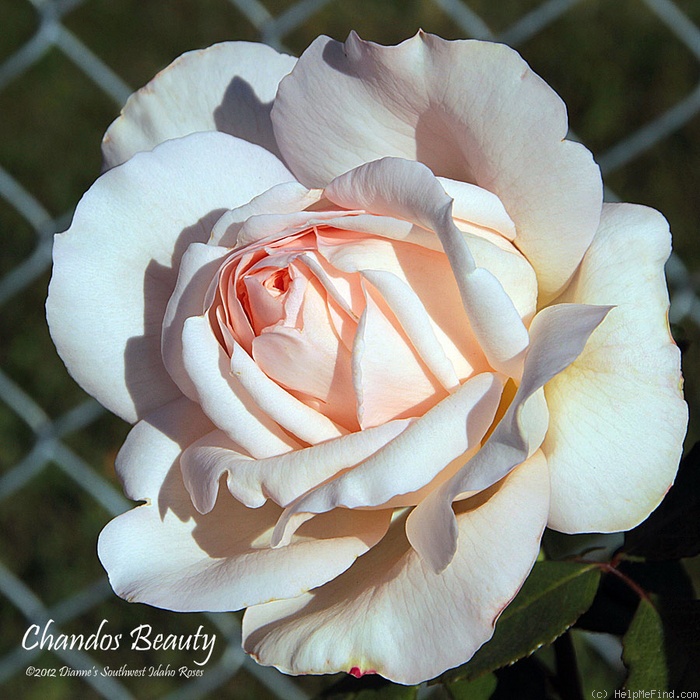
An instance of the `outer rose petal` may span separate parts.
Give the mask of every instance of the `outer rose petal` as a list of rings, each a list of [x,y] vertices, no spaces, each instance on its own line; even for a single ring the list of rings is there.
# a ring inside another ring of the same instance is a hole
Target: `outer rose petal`
[[[123,598],[178,611],[229,611],[282,597],[296,596],[333,578],[348,568],[356,558],[379,540],[389,526],[390,512],[364,512],[342,511],[308,523],[286,550],[274,550],[269,547],[270,536],[281,509],[272,503],[258,509],[249,509],[224,492],[213,511],[204,517],[196,511],[183,484],[179,467],[172,464],[172,457],[167,450],[160,455],[154,450],[148,464],[149,476],[146,485],[149,503],[121,515],[109,523],[102,531],[98,546],[99,557],[109,576],[112,587]]]
[[[641,206],[605,204],[599,230],[573,282],[561,299],[585,303],[617,305],[587,344],[579,358],[544,388],[550,411],[550,427],[543,447],[552,471],[552,507],[549,526],[567,532],[627,530],[642,521],[657,506],[675,477],[687,424],[687,407],[681,396],[680,354],[670,335],[666,316],[669,304],[663,266],[671,250],[667,223],[658,212]]]
[[[130,97],[120,115],[112,124],[105,135],[102,146],[105,170],[124,162],[137,152],[150,150],[164,141],[200,131],[222,131],[263,147],[278,156],[278,151],[270,118],[270,110],[279,82],[295,66],[296,58],[278,53],[266,45],[242,42],[225,42],[202,50],[185,53],[163,70],[145,86]]]
[[[564,140],[568,127],[565,106],[553,90],[532,71],[516,52],[503,45],[474,41],[446,41],[423,32],[393,48],[362,41],[353,33],[343,45],[321,36],[304,53],[292,73],[282,82],[272,110],[273,127],[285,159],[300,181],[311,187],[324,186],[337,176],[361,164],[389,155],[424,162],[437,175],[474,183],[498,195],[517,228],[518,245],[535,267],[543,294],[551,298],[570,278],[597,229],[602,199],[602,186],[599,170],[584,146]],[[323,104],[309,119],[309,105]]]
[[[272,665],[290,674],[346,672],[355,666],[362,671],[372,670],[393,681],[406,684],[418,683],[468,659],[491,636],[496,619],[520,587],[535,561],[547,515],[549,489],[547,464],[539,451],[498,485],[474,498],[455,504],[460,533],[459,548],[451,565],[441,574],[435,574],[411,548],[404,534],[402,521],[396,521],[385,538],[346,573],[330,583],[301,597],[247,609],[243,623],[244,649],[264,665]]]
[[[589,337],[605,317],[611,307],[563,304],[545,309],[536,316],[531,326],[531,342],[525,361],[522,381],[506,412],[479,451],[452,477],[427,496],[408,516],[406,528],[409,541],[425,562],[438,572],[448,566],[457,549],[458,527],[452,508],[453,501],[462,494],[487,488],[501,479],[537,449],[546,432],[548,416],[541,399],[541,388],[579,356]]]
[[[293,178],[280,161],[267,151],[225,134],[207,133],[167,142],[151,152],[140,154],[99,178],[79,203],[70,230],[55,237],[53,274],[47,302],[47,316],[53,340],[66,366],[79,384],[110,410],[130,422],[181,395],[163,365],[160,349],[161,325],[168,300],[175,286],[181,256],[190,243],[205,240],[222,211],[242,204],[269,187]]]
[[[198,405],[181,396],[150,414],[136,424],[129,433],[116,458],[115,467],[127,497],[133,500],[155,500],[162,483],[163,476],[157,469],[153,469],[152,465],[163,465],[162,471],[178,465],[182,451],[201,437],[213,430],[214,426],[202,412]]]

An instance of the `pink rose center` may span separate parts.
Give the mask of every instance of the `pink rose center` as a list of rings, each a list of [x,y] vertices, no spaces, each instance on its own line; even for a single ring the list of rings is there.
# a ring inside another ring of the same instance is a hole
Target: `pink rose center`
[[[268,376],[300,400],[351,432],[399,418],[418,417],[448,395],[448,390],[435,378],[389,303],[359,270],[368,269],[388,270],[410,282],[411,288],[429,296],[427,307],[442,308],[443,318],[432,319],[437,331],[449,339],[451,328],[443,309],[453,308],[464,328],[461,304],[445,255],[413,244],[325,226],[314,226],[267,242],[259,241],[232,252],[220,269],[214,295],[208,314],[215,335],[230,357],[236,343],[242,347]],[[484,360],[470,343],[452,348],[461,380],[468,378]],[[423,283],[421,276],[426,266],[435,266]]]

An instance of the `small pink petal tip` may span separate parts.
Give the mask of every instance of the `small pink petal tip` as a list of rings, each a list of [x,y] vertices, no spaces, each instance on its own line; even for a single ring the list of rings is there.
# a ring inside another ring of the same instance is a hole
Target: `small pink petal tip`
[[[350,669],[348,673],[356,678],[360,678],[366,675],[376,674],[375,670],[362,671],[359,667],[355,666]]]

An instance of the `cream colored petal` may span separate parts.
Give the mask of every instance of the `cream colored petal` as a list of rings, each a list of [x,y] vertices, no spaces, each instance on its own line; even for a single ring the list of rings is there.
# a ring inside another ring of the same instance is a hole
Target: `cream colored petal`
[[[347,508],[360,508],[378,506],[386,503],[396,496],[417,491],[431,481],[453,460],[479,443],[492,421],[500,398],[501,385],[496,375],[484,373],[471,378],[453,394],[443,400],[374,455],[356,467],[303,496],[287,508],[277,526],[273,542],[275,546],[286,541],[295,524],[297,513],[323,513],[338,507]]]
[[[376,291],[366,289],[366,306],[358,325],[352,355],[352,374],[356,397],[358,422],[362,428],[378,425],[397,418],[419,417],[449,394],[431,372],[414,348],[401,325]]]
[[[258,407],[230,370],[230,360],[215,338],[207,317],[188,317],[183,328],[183,364],[195,388],[199,405],[214,424],[225,432],[236,444],[241,446],[253,457],[260,458],[281,454],[300,447],[300,443],[282,430],[271,417]]]
[[[224,210],[241,205],[267,188],[292,178],[281,162],[267,151],[223,133],[196,134],[163,144],[150,153],[142,153],[100,177],[79,202],[70,230],[55,237],[53,274],[47,302],[47,315],[52,337],[61,356],[75,380],[106,407],[131,423],[182,394],[167,372],[161,356],[161,327],[168,301],[176,285],[180,259],[191,242],[208,240],[211,228]]]
[[[344,435],[348,431],[334,423],[326,416],[300,401],[267,376],[246,352],[235,342],[231,360],[231,372],[238,380],[243,388],[258,406],[263,411],[282,427],[302,441],[312,445]]]
[[[134,425],[116,457],[115,468],[127,497],[133,500],[145,500],[156,503],[163,480],[163,472],[178,466],[181,453],[190,445],[215,428],[197,404],[182,396],[156,410]]]
[[[516,230],[515,225],[497,195],[476,185],[457,180],[441,177],[437,178],[445,191],[453,200],[453,217],[496,232],[509,240],[513,240],[516,236]]]
[[[261,146],[275,154],[279,154],[270,119],[270,112],[279,82],[295,65],[296,58],[280,54],[264,44],[241,42],[223,42],[202,50],[185,53],[163,70],[145,86],[130,97],[120,115],[111,125],[102,141],[105,170],[122,163],[140,151],[148,151],[164,141],[196,132],[221,131]]]
[[[183,365],[182,352],[182,333],[185,321],[190,317],[202,315],[206,309],[206,297],[212,281],[216,279],[219,268],[229,252],[227,248],[199,243],[192,243],[187,249],[181,260],[176,284],[165,311],[162,328],[161,341],[161,351],[164,364],[170,375],[182,392],[192,400],[196,400],[196,391]]]
[[[297,598],[248,608],[243,621],[243,648],[263,665],[272,665],[287,673],[375,672],[399,684],[417,684],[468,660],[491,636],[497,618],[521,586],[536,558],[548,511],[549,485],[547,464],[539,451],[500,483],[479,496],[454,505],[460,534],[458,550],[451,564],[440,575],[433,572],[410,546],[403,532],[403,520],[395,521],[384,539],[336,580]]]
[[[116,593],[130,602],[140,602],[179,612],[236,610],[247,606],[299,595],[332,579],[347,569],[357,557],[381,539],[389,524],[390,512],[365,512],[345,511],[329,514],[303,526],[290,545],[283,550],[272,549],[269,544],[273,526],[281,510],[272,502],[258,509],[248,509],[224,491],[215,508],[205,516],[194,509],[177,466],[168,468],[168,461],[155,459],[148,467],[158,473],[162,483],[153,502],[120,515],[104,528],[98,541],[98,554]]]
[[[319,250],[332,265],[350,274],[360,271],[367,280],[373,277],[387,279],[387,273],[401,282],[419,298],[431,323],[432,330],[459,378],[463,379],[477,372],[490,370],[489,366],[471,329],[455,277],[436,234],[404,221],[385,216],[369,215],[356,215],[326,222],[334,226],[368,234],[365,238],[342,230],[331,234],[322,230],[317,234]],[[486,238],[482,235],[460,231],[474,257],[477,266],[485,268],[496,277],[524,321],[528,324],[536,310],[537,288],[534,272],[524,257],[506,240],[500,237]],[[439,373],[446,385],[450,384],[448,367],[442,370],[437,366],[433,369]],[[426,334],[416,328],[416,333],[421,336],[414,341],[422,345],[431,342]],[[397,294],[386,288],[381,292],[398,302]],[[400,314],[400,308],[394,303],[393,310]],[[406,299],[402,294],[402,308]]]
[[[604,318],[610,307],[561,304],[543,310],[534,319],[530,329],[531,341],[525,361],[522,381],[505,414],[480,450],[450,479],[435,490],[412,511],[407,520],[407,535],[412,545],[424,560],[438,572],[448,566],[458,546],[458,528],[452,508],[453,501],[462,494],[487,488],[501,479],[539,447],[534,438],[542,439],[545,433],[547,413],[541,409],[538,393],[545,384],[569,365],[582,351],[588,338]],[[530,402],[535,402],[534,408],[527,407]]]
[[[290,75],[282,81],[272,112],[275,133],[287,163],[301,182],[310,187],[324,187],[335,177],[363,164],[389,155],[425,163],[436,175],[477,185],[497,195],[516,226],[518,244],[535,267],[544,297],[551,298],[570,278],[596,232],[602,204],[602,184],[599,169],[584,146],[565,140],[568,128],[565,104],[514,50],[500,44],[476,41],[449,41],[422,32],[393,48],[366,42],[352,33],[344,44],[320,36],[304,53]],[[309,118],[309,105],[324,105]]]
[[[291,322],[270,327],[253,340],[252,356],[258,366],[272,379],[345,429],[350,430],[357,429],[356,406],[351,374],[351,360],[349,351],[337,336],[329,312],[326,293],[319,281],[301,265],[296,268],[300,275],[308,275],[298,320],[294,326]]]
[[[454,367],[437,336],[421,299],[411,287],[394,274],[381,270],[364,270],[363,275],[377,290],[393,313],[420,357],[434,376],[446,390],[451,391],[459,387],[459,381]]]
[[[499,280],[486,268],[478,267],[466,241],[452,220],[452,201],[428,168],[419,163],[396,158],[385,158],[356,168],[334,179],[325,190],[327,198],[349,209],[364,209],[373,213],[407,220],[436,233],[450,262],[473,333],[477,338],[481,349],[494,369],[509,376],[519,376],[522,365],[522,356],[528,342],[528,334],[512,299],[508,296]]]
[[[230,247],[241,247],[251,242],[240,239],[240,232],[245,223],[252,217],[268,215],[294,214],[304,210],[319,200],[322,194],[320,190],[309,190],[299,183],[292,181],[275,186],[238,208],[225,213],[216,224],[212,232],[210,243]]]
[[[217,431],[205,435],[186,450],[182,458],[182,467],[185,484],[197,509],[203,513],[210,512],[216,501],[221,477],[227,474],[227,486],[232,495],[248,507],[259,508],[269,498],[284,507],[305,493],[347,469],[355,467],[383,448],[408,427],[409,420],[397,420],[383,425],[353,433],[312,446],[292,451],[276,457],[253,459],[239,450],[223,432]]]
[[[552,508],[549,526],[567,532],[613,531],[630,529],[648,516],[673,482],[682,450],[687,421],[687,407],[682,397],[679,352],[670,335],[667,318],[669,304],[663,267],[671,249],[667,223],[657,211],[636,205],[605,205],[600,228],[580,270],[561,300],[592,304],[614,304],[614,308],[572,365],[544,387],[550,411],[550,427],[543,447],[552,471]]]

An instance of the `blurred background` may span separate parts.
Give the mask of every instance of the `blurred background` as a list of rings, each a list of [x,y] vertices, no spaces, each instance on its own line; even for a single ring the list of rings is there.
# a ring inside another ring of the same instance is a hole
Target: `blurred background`
[[[122,601],[112,593],[95,552],[98,533],[110,518],[129,507],[114,477],[113,460],[129,426],[105,412],[72,382],[52,346],[44,320],[44,305],[50,273],[52,233],[66,229],[78,199],[100,173],[100,138],[128,96],[182,52],[225,40],[263,41],[297,56],[319,33],[343,40],[352,28],[369,40],[396,44],[421,28],[448,38],[489,38],[511,44],[567,102],[573,135],[591,148],[604,173],[608,198],[641,203],[660,209],[672,224],[675,252],[667,268],[672,297],[672,330],[684,353],[687,397],[691,405],[690,446],[700,434],[697,409],[700,396],[700,243],[700,0],[207,0],[0,0],[0,531],[0,696],[23,698],[311,698],[337,679],[293,679],[245,660],[239,648],[238,615],[177,615]],[[105,618],[108,632],[125,634],[140,624],[150,624],[157,633],[190,634],[202,625],[205,633],[218,635],[215,651],[203,677],[190,680],[166,675],[146,679],[60,676],[60,668],[193,666],[193,652],[132,652],[124,642],[120,651],[23,651],[20,641],[29,624],[54,619],[54,633],[93,634]],[[615,678],[600,658],[587,672],[587,684],[614,684]],[[26,678],[25,668],[58,668],[57,678]],[[418,697],[439,697],[435,688],[422,688]]]

